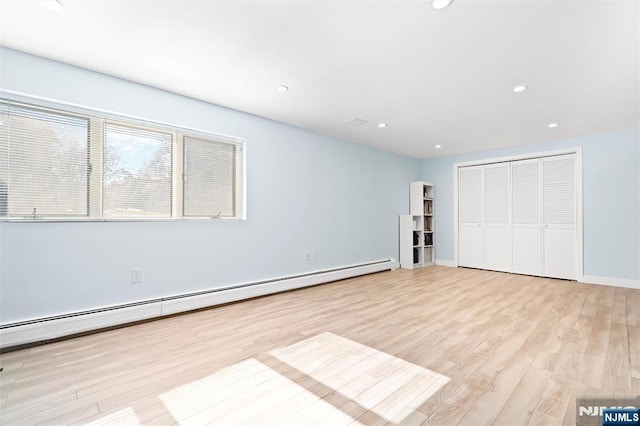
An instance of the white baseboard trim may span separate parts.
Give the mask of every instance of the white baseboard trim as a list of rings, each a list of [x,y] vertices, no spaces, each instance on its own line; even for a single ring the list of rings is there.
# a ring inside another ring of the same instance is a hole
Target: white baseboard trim
[[[453,260],[440,259],[436,259],[435,264],[439,266],[455,267],[459,267],[458,266]]]
[[[193,294],[179,295],[117,307],[112,307],[85,312],[80,312],[16,323],[0,325],[0,349],[47,340],[132,322],[179,313],[236,301],[325,283],[382,271],[398,269],[399,263],[393,259],[384,260],[307,273],[289,277],[281,277],[257,282],[245,283],[230,287],[214,289]]]
[[[584,275],[580,281],[581,283],[595,284],[628,288],[636,289],[640,289],[640,280],[625,279],[621,278],[607,277]]]

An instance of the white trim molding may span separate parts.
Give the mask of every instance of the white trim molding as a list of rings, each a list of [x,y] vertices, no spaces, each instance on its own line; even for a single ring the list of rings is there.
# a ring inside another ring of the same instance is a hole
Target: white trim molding
[[[583,275],[582,279],[578,281],[586,284],[594,284],[610,286],[622,287],[627,288],[636,289],[640,290],[640,280],[626,279],[622,278],[608,277],[595,276],[587,275]]]
[[[443,259],[436,259],[435,262],[435,264],[439,266],[454,267],[458,267],[457,263],[453,260]]]
[[[6,348],[48,340],[134,322],[213,306],[335,281],[378,272],[398,269],[399,263],[394,259],[387,259],[323,270],[315,271],[293,276],[281,277],[255,282],[243,283],[231,286],[192,293],[176,295],[167,297],[96,309],[6,324],[0,324],[0,348]]]

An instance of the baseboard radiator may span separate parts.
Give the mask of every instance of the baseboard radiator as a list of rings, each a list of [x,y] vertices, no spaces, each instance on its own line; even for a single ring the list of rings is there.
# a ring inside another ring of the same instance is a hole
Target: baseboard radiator
[[[395,270],[400,266],[394,258],[336,268],[296,275],[246,283],[203,291],[147,300],[90,310],[5,324],[0,324],[0,349],[10,348],[125,324],[179,313],[281,292],[388,270]]]

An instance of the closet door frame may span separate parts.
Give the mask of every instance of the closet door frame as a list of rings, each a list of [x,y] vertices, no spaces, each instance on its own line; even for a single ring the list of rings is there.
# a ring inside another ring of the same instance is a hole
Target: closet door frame
[[[454,258],[453,262],[444,261],[436,263],[448,266],[459,267],[458,253],[459,249],[458,244],[458,224],[459,220],[458,211],[458,179],[460,167],[477,166],[521,160],[542,158],[567,154],[575,154],[575,170],[576,196],[576,254],[576,278],[578,282],[583,282],[584,278],[583,261],[584,257],[583,236],[583,190],[582,167],[582,147],[574,147],[564,149],[549,151],[535,152],[519,155],[501,157],[497,157],[474,161],[455,163],[453,165],[453,187],[454,221],[454,236],[453,240],[454,248]]]

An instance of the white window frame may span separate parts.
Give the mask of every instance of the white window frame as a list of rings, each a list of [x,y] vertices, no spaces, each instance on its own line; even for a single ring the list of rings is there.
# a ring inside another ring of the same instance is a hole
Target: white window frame
[[[171,140],[171,194],[170,213],[169,217],[163,218],[148,218],[151,219],[164,219],[175,218],[178,211],[179,204],[175,198],[173,191],[175,186],[175,181],[178,177],[175,170],[176,166],[174,159],[174,151],[176,148],[177,136],[177,132],[171,129],[166,129],[118,120],[108,119],[103,121],[101,148],[104,158],[104,154],[106,146],[104,138],[106,135],[106,126],[111,125],[154,133],[163,134],[170,136]],[[103,208],[105,203],[105,189],[104,180],[102,180],[102,185],[100,190],[102,201],[101,201]],[[117,219],[129,219],[126,217],[111,217],[106,220]],[[144,217],[138,217],[132,216],[131,219],[148,219]],[[104,171],[104,163],[100,162],[101,170]],[[104,217],[104,209],[102,209],[101,217]]]
[[[93,139],[87,139],[87,151],[89,155],[87,159],[87,181],[88,187],[87,191],[88,203],[86,215],[72,215],[68,216],[54,215],[38,214],[34,217],[31,215],[25,215],[21,217],[4,217],[0,216],[0,221],[23,221],[32,222],[55,221],[85,221],[92,215],[91,198],[92,157],[91,156]],[[34,110],[49,114],[75,118],[87,121],[89,136],[91,133],[91,120],[89,116],[83,113],[80,113],[74,110],[65,110],[37,103],[1,96],[0,90],[0,103],[6,104],[8,112],[12,106],[14,107]]]
[[[180,173],[179,188],[174,188],[179,192],[179,196],[182,202],[179,206],[181,217],[192,220],[205,219],[215,219],[232,220],[239,217],[246,218],[246,190],[244,190],[246,177],[245,170],[246,157],[245,156],[245,144],[229,139],[223,140],[219,137],[215,139],[191,132],[185,132],[183,133],[178,133],[179,145],[175,145],[176,149],[180,150],[176,160],[180,165]],[[211,142],[226,143],[235,145],[236,152],[235,177],[236,186],[235,187],[236,192],[235,196],[236,204],[235,208],[236,216],[232,217],[224,216],[184,216],[184,188],[186,175],[184,169],[184,158],[185,138],[189,137],[201,139]]]
[[[0,102],[12,102],[48,110],[53,113],[72,114],[89,119],[89,151],[90,173],[88,177],[89,187],[89,217],[40,217],[36,218],[24,217],[0,217],[1,222],[146,222],[234,220],[246,220],[247,181],[246,176],[246,139],[214,133],[209,131],[197,129],[101,110],[5,90],[0,90]],[[107,218],[103,216],[104,195],[103,190],[104,131],[106,123],[172,134],[172,178],[171,217],[163,218],[128,217]],[[183,185],[184,173],[183,152],[185,135],[211,141],[234,144],[237,150],[236,163],[236,215],[232,217],[183,217]]]

